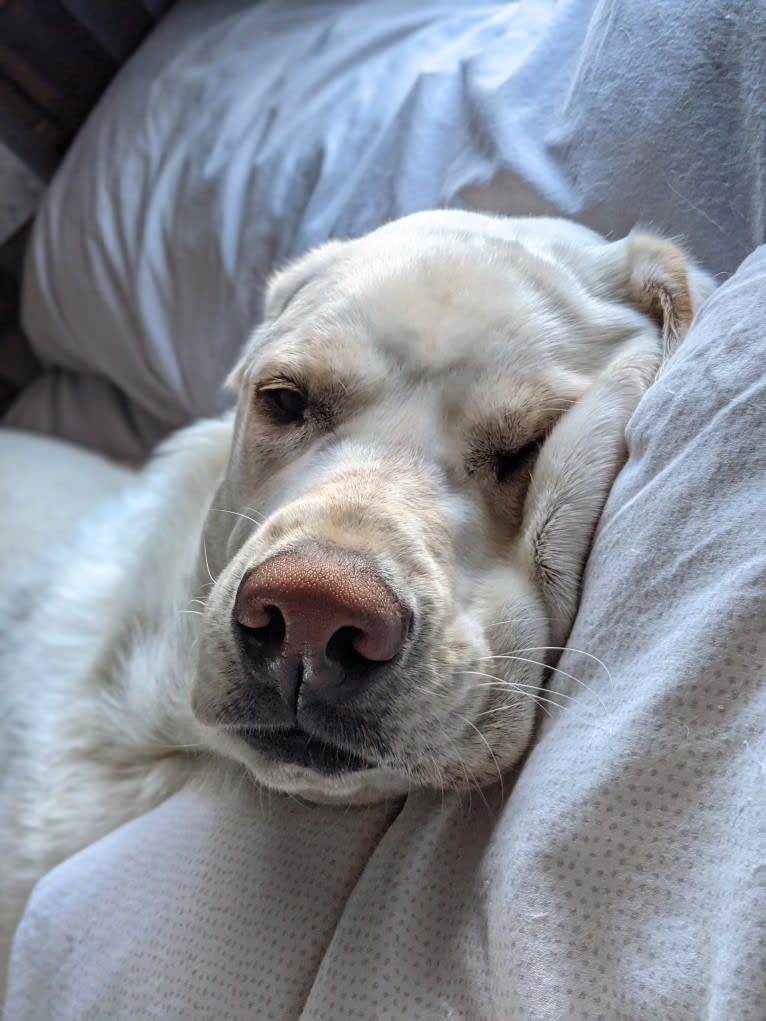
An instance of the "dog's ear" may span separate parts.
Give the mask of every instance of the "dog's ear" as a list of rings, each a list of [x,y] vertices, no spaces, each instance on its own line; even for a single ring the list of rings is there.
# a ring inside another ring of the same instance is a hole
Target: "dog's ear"
[[[313,249],[272,276],[267,287],[265,301],[265,317],[267,321],[274,320],[280,316],[300,290],[316,277],[338,261],[347,243],[331,240]]]
[[[657,368],[656,340],[644,333],[621,345],[581,398],[561,416],[544,443],[532,473],[516,553],[540,593],[550,620],[551,645],[560,646],[565,641],[577,610],[581,578],[594,533],[610,489],[626,457],[625,428],[645,390],[652,384]],[[664,358],[668,357],[684,337],[699,307],[715,288],[713,278],[693,264],[678,246],[651,233],[635,232],[622,240],[605,246],[594,259],[575,267],[596,295],[627,303],[655,322],[661,332]]]
[[[709,275],[694,264],[676,244],[653,234],[635,231],[617,245],[623,248],[622,282],[626,290],[626,300],[657,324],[661,331],[663,340],[663,358],[667,359],[683,339],[699,307],[715,288],[715,282]]]
[[[549,617],[551,646],[562,646],[569,632],[577,609],[582,574],[596,527],[609,491],[626,457],[625,427],[653,377],[646,338],[638,338],[623,349],[601,373],[583,397],[562,415],[544,443],[532,473],[516,548],[519,561],[540,594]]]
[[[338,260],[348,243],[337,241],[330,241],[313,249],[274,274],[267,285],[264,304],[264,321],[251,336],[241,357],[226,380],[226,387],[235,391],[239,390],[245,378],[251,354],[257,345],[264,329],[281,315],[300,290]]]

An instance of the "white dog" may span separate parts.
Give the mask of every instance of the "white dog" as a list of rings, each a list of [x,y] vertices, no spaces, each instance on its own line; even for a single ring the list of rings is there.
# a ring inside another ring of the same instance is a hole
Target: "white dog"
[[[63,858],[171,795],[194,773],[233,760],[262,785],[317,800],[360,801],[404,793],[413,785],[450,788],[490,784],[518,761],[531,739],[540,686],[574,619],[581,572],[606,494],[624,458],[625,423],[712,284],[671,243],[639,232],[612,244],[584,228],[559,220],[501,219],[457,211],[411,215],[356,241],[328,243],[276,276],[268,291],[266,314],[229,381],[239,394],[236,418],[200,423],[173,436],[136,480],[66,533],[57,527],[44,555],[23,558],[4,594],[0,628],[2,798],[0,828],[2,926],[8,938],[34,880]],[[20,513],[3,530],[21,544],[25,525]]]

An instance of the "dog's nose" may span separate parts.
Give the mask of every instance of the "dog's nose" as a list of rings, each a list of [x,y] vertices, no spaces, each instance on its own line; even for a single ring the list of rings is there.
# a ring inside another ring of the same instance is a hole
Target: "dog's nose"
[[[411,618],[392,591],[363,556],[312,544],[308,552],[284,552],[267,559],[243,577],[235,600],[234,617],[244,632],[244,646],[250,665],[276,682],[287,704],[294,707],[300,685],[307,685],[325,701],[344,700],[356,694],[365,686],[380,665],[393,659],[403,646]]]

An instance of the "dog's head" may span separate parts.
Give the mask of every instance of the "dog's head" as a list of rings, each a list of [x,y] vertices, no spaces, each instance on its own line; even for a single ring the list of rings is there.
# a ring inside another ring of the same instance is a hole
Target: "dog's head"
[[[487,784],[516,762],[530,740],[544,671],[572,625],[582,567],[606,493],[622,460],[624,424],[672,344],[683,334],[708,283],[672,244],[641,233],[611,244],[585,228],[557,220],[509,220],[457,212],[416,214],[354,241],[324,245],[275,277],[269,290],[265,317],[230,379],[240,394],[230,463],[207,520],[204,551],[215,582],[206,595],[192,705],[217,749],[244,762],[265,785],[316,798],[366,799],[422,785],[444,788]]]

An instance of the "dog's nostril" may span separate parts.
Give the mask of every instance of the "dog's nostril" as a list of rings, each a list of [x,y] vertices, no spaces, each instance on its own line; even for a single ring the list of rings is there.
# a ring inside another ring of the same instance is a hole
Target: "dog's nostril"
[[[284,641],[286,630],[284,616],[276,605],[269,605],[258,608],[257,613],[249,615],[239,619],[239,623],[245,630],[248,637],[267,645],[281,646]]]
[[[327,659],[337,662],[347,671],[370,670],[381,663],[365,657],[356,647],[357,643],[364,640],[364,633],[361,629],[351,626],[345,626],[340,628],[333,634],[328,643],[325,652]]]

